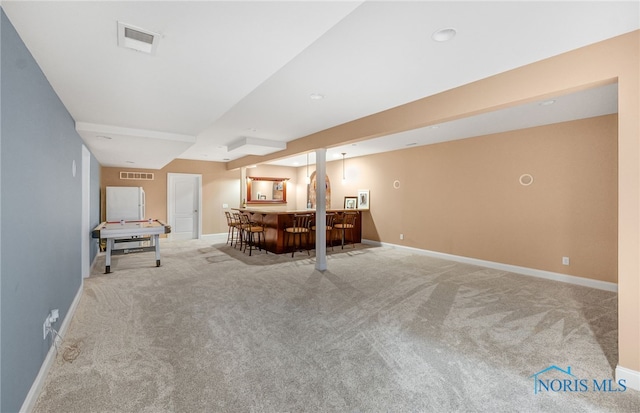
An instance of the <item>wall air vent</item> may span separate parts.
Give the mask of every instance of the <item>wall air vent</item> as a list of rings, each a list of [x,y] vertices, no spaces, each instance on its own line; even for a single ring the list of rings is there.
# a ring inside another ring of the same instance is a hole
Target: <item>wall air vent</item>
[[[118,22],[118,46],[150,54],[155,54],[161,35],[150,31],[121,22]]]
[[[120,172],[120,179],[123,180],[154,180],[154,174],[152,173],[130,172],[126,172],[122,171],[124,172]]]

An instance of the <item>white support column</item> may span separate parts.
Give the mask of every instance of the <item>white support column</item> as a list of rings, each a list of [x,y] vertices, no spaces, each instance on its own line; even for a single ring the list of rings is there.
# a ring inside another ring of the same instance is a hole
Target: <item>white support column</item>
[[[240,187],[240,197],[238,207],[242,208],[243,204],[243,201],[246,201],[247,197],[247,171],[246,167],[241,167],[240,170],[241,170]]]
[[[326,172],[326,148],[316,149],[316,214],[316,261],[315,268],[320,271],[324,271],[327,269],[326,250],[326,186],[325,182]]]

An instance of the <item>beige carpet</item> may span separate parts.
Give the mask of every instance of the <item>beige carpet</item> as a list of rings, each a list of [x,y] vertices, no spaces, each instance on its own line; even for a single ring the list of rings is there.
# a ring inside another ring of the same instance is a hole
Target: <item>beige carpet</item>
[[[329,252],[327,272],[315,272],[313,258],[301,252],[294,257],[257,253],[251,257],[225,245],[211,245],[203,241],[162,242],[162,267],[156,268],[152,253],[115,257],[110,275],[102,274],[105,257],[100,257],[95,272],[85,281],[84,292],[61,350],[37,403],[35,412],[420,412],[593,411],[638,412],[640,392],[559,391],[534,393],[533,374],[553,365],[570,369],[576,378],[588,380],[613,378],[617,357],[616,294],[422,256],[391,248],[359,246],[354,250]],[[552,371],[549,379],[564,377]]]

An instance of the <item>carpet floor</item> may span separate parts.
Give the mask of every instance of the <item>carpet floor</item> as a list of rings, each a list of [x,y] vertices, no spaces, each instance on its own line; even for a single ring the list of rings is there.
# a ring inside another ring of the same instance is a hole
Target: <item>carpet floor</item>
[[[558,412],[639,412],[640,391],[605,391],[602,384],[613,378],[617,359],[617,294],[414,254],[403,250],[358,244],[355,249],[328,251],[328,271],[315,271],[313,254],[280,255],[255,253],[251,257],[232,247],[195,240],[162,242],[162,266],[156,268],[153,252],[114,257],[111,274],[104,274],[104,256],[99,256],[92,276],[85,280],[83,295],[35,407],[34,412]],[[558,368],[534,376],[552,365]],[[613,381],[610,390],[622,389]],[[547,390],[535,378],[550,386]]]

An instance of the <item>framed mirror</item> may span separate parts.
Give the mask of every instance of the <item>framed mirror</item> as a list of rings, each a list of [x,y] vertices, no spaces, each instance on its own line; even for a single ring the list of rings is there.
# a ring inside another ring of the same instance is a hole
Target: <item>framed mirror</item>
[[[247,177],[247,204],[256,204],[260,203],[265,204],[282,203],[282,204],[286,203],[286,182],[289,178],[256,177],[255,177]]]

